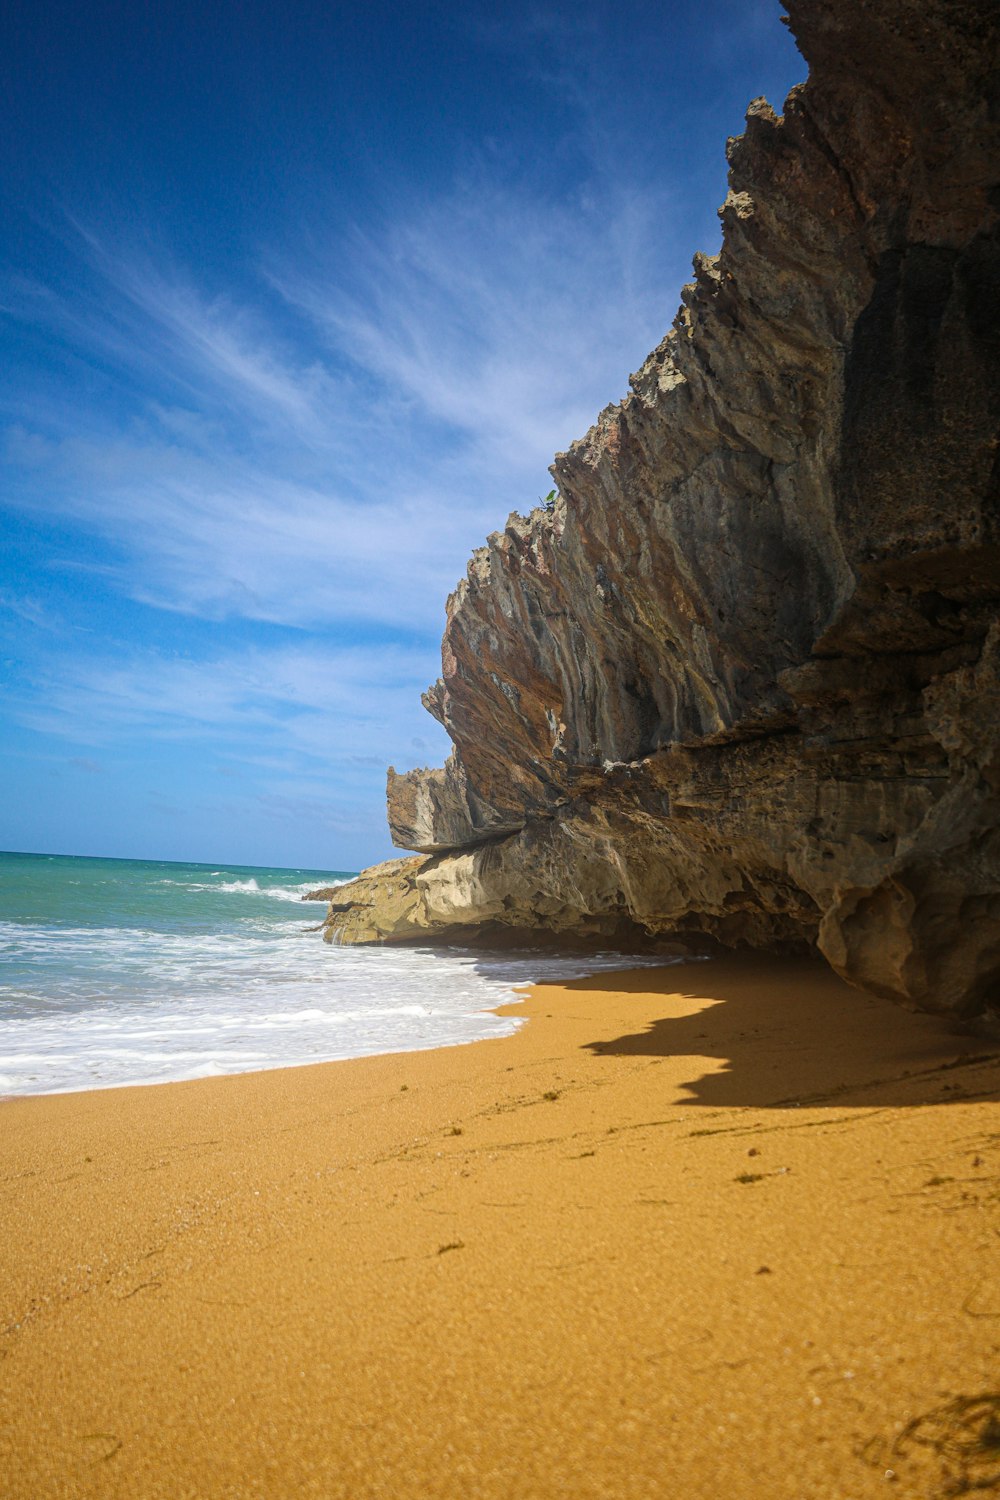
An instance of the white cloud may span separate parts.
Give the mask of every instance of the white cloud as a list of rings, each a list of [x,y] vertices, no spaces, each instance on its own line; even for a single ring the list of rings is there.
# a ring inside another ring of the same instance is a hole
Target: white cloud
[[[205,409],[239,414],[259,424],[262,435],[277,432],[325,449],[334,437],[329,417],[349,404],[351,391],[320,363],[276,335],[265,314],[248,302],[198,286],[190,274],[172,264],[168,255],[111,243],[68,214],[87,273],[68,294],[21,279],[21,305],[14,304],[21,319],[42,321],[84,351],[97,351],[128,369],[138,370],[149,383],[185,390],[195,402],[203,422]]]
[[[63,517],[107,539],[113,550],[112,561],[84,562],[138,601],[211,618],[233,616],[316,628],[336,620],[381,623],[438,632],[444,600],[482,531],[485,517],[466,502],[441,493],[422,495],[415,485],[358,497],[293,479],[238,454],[206,454],[150,436],[71,436],[44,443],[44,468],[37,441],[15,429],[8,437],[7,456],[17,465],[27,445],[32,467],[25,469],[21,502],[49,515],[54,497]],[[80,558],[72,553],[63,565],[81,567]]]
[[[545,471],[556,449],[582,435],[602,405],[623,395],[628,366],[637,364],[668,323],[673,301],[663,282],[663,203],[626,185],[596,183],[587,200],[559,201],[522,184],[497,182],[481,167],[436,201],[386,209],[385,227],[337,241],[327,262],[287,254],[240,299],[208,294],[175,269],[81,231],[90,273],[89,291],[68,299],[39,289],[20,312],[117,371],[120,405],[22,401],[7,434],[15,503],[49,517],[61,515],[111,549],[98,563],[122,591],[145,603],[213,618],[229,615],[316,628],[333,621],[382,622],[438,633],[444,601],[474,548],[515,509],[528,510],[549,485]]]
[[[17,594],[10,590],[0,589],[0,610],[5,612],[32,626],[47,630],[56,628],[56,621],[43,601],[34,596]]]
[[[664,332],[672,316],[674,291],[663,283],[663,197],[610,184],[570,203],[506,188],[475,172],[447,197],[389,218],[382,235],[357,235],[352,284],[344,285],[323,266],[282,268],[271,277],[280,294],[309,317],[332,348],[349,357],[388,388],[404,395],[427,417],[464,435],[476,460],[507,476],[545,469],[556,449],[583,435],[601,407],[625,394],[628,373]]]
[[[275,774],[334,768],[340,780],[352,765],[382,768],[393,759],[400,768],[414,764],[412,744],[416,727],[429,737],[433,755],[446,752],[442,734],[426,725],[412,686],[433,672],[433,654],[393,643],[385,646],[323,647],[316,644],[230,651],[208,659],[194,660],[146,651],[52,659],[35,671],[28,691],[10,701],[11,714],[26,727],[93,747],[114,747],[117,752],[154,740],[163,743],[210,743],[222,760]]]

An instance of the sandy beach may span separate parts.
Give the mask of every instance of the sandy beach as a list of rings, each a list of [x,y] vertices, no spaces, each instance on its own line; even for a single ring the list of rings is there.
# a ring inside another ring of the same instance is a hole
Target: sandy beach
[[[846,987],[820,966],[742,958],[643,970],[536,988],[516,1012],[528,1020],[514,1037],[461,1047],[149,1088],[9,1100],[1,1103],[0,1493],[12,1500],[58,1497],[346,1497],[620,1500],[821,1500],[957,1495],[1000,1476],[1000,1062],[996,1049]]]

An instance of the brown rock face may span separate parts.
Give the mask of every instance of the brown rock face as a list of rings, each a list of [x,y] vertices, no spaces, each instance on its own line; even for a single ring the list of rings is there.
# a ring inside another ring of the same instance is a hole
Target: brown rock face
[[[396,843],[433,856],[412,872],[413,909],[393,938],[458,930],[486,922],[572,932],[704,933],[730,945],[816,944],[843,977],[909,1005],[975,1016],[1000,1000],[1000,12],[994,0],[789,0],[788,12],[811,73],[777,117],[762,99],[749,106],[746,135],[729,143],[730,179],[720,256],[699,256],[674,326],[631,382],[631,394],[555,463],[556,509],[515,517],[477,553],[448,605],[442,679],[424,698],[456,747],[445,769],[389,777],[390,822]],[[364,921],[339,925],[363,940]]]

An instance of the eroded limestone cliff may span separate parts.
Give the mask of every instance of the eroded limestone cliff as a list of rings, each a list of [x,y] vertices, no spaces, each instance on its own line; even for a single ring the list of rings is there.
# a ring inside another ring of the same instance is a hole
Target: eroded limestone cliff
[[[631,393],[554,463],[556,508],[514,517],[475,554],[448,607],[441,679],[423,699],[455,744],[445,768],[388,777],[393,841],[425,858],[396,861],[339,890],[326,935],[347,941],[402,940],[506,929],[606,936],[703,933],[729,945],[815,944],[844,978],[910,1005],[974,1015],[1000,1000],[1000,95],[997,0],[789,0],[788,12],[810,74],[777,116],[763,99],[750,105],[745,135],[729,143],[730,181],[721,254],[699,257],[674,326],[631,381]]]

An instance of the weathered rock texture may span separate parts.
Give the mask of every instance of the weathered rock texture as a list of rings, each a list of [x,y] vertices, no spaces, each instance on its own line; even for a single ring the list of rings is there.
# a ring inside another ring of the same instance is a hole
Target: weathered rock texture
[[[486,923],[570,933],[706,933],[729,945],[815,944],[844,978],[907,1004],[973,1015],[997,1003],[1000,975],[1000,103],[997,0],[789,0],[788,12],[811,73],[778,118],[763,99],[750,105],[745,136],[731,142],[722,254],[699,257],[674,327],[631,381],[631,394],[554,464],[556,509],[514,517],[476,553],[448,606],[442,678],[424,698],[456,747],[445,769],[389,777],[389,819],[395,843],[427,854],[340,890],[328,933],[357,941],[453,934]]]

